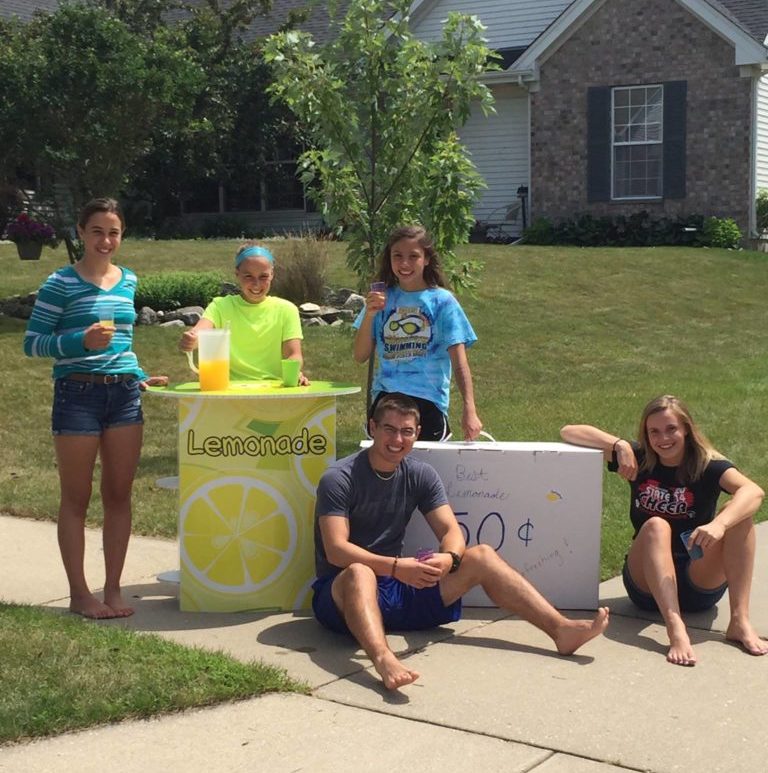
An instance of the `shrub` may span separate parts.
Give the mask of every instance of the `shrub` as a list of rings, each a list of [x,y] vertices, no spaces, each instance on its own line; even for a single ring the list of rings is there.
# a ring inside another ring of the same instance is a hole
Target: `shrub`
[[[709,217],[704,220],[701,243],[706,246],[722,248],[734,248],[738,247],[742,236],[740,229],[734,220],[730,218],[723,218]]]
[[[536,218],[531,225],[524,230],[523,237],[523,241],[530,244],[547,245],[555,244],[555,230],[552,222],[546,218]]]
[[[170,272],[161,274],[151,275],[139,279],[135,300],[135,306],[138,310],[145,305],[157,310],[170,310],[182,307],[195,305],[204,307],[216,296],[220,294],[223,279],[221,274],[214,272]]]
[[[254,238],[255,235],[250,227],[247,219],[236,215],[220,215],[206,218],[200,228],[200,232],[203,238],[249,238]]]
[[[170,217],[163,220],[156,230],[154,235],[156,239],[161,240],[192,239],[200,238],[201,234],[200,229],[200,224],[186,218],[180,217]]]
[[[756,201],[756,222],[758,233],[768,229],[768,189],[760,189]]]
[[[298,305],[308,301],[321,303],[324,294],[329,258],[327,240],[317,238],[317,236],[307,233],[280,243],[276,251],[275,273],[271,293],[289,300]]]

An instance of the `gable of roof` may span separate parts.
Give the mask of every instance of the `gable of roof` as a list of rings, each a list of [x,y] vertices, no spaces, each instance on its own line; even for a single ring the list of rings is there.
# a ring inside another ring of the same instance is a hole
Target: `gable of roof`
[[[723,4],[726,0],[669,0],[681,5],[708,27],[734,46],[734,65],[768,65],[768,48],[749,31],[741,20],[735,17],[732,8],[726,8]],[[584,23],[609,0],[575,0],[531,45],[509,69],[528,77],[538,78],[538,68],[556,50]],[[742,0],[745,7],[738,10],[744,12],[747,5],[751,6],[758,4]],[[735,7],[741,0],[728,0]],[[764,5],[768,5],[767,0],[758,0]]]

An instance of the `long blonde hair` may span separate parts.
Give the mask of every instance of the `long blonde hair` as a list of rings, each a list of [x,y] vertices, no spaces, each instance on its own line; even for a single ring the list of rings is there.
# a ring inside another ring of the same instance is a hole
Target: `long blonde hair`
[[[659,461],[648,440],[647,423],[650,416],[668,409],[679,419],[686,431],[683,460],[677,468],[676,477],[680,483],[692,483],[699,479],[710,460],[722,457],[696,425],[689,410],[683,401],[672,395],[662,395],[650,401],[643,410],[638,431],[638,441],[644,456],[644,461],[640,469],[644,472],[650,471]]]

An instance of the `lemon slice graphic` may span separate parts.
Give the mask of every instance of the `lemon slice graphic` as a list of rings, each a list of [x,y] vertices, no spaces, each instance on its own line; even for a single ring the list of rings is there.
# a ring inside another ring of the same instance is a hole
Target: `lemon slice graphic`
[[[199,398],[181,400],[179,408],[179,433],[186,432],[189,428],[193,426],[203,407],[203,398]]]
[[[332,404],[325,408],[318,410],[302,420],[302,426],[306,427],[311,436],[321,435],[326,441],[326,453],[322,455],[307,453],[293,455],[292,460],[295,471],[305,490],[314,498],[320,478],[327,468],[330,461],[335,460],[336,448],[335,440],[336,430],[335,424],[336,416],[335,406]]]
[[[283,495],[271,486],[256,478],[241,476],[233,476],[210,481],[197,488],[185,501],[180,512],[181,555],[182,565],[207,587],[229,593],[251,593],[262,589],[277,581],[292,562],[297,549],[297,527],[292,510]]]

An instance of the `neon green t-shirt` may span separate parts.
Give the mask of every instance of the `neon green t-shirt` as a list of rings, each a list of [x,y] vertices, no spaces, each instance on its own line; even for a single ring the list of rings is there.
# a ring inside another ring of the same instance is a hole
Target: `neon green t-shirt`
[[[303,339],[301,324],[298,309],[292,302],[268,295],[260,304],[249,303],[240,296],[231,295],[214,298],[205,310],[203,317],[213,323],[216,328],[223,328],[229,323],[231,333],[230,352],[230,370],[233,380],[249,380],[281,379],[282,342],[293,339]]]

